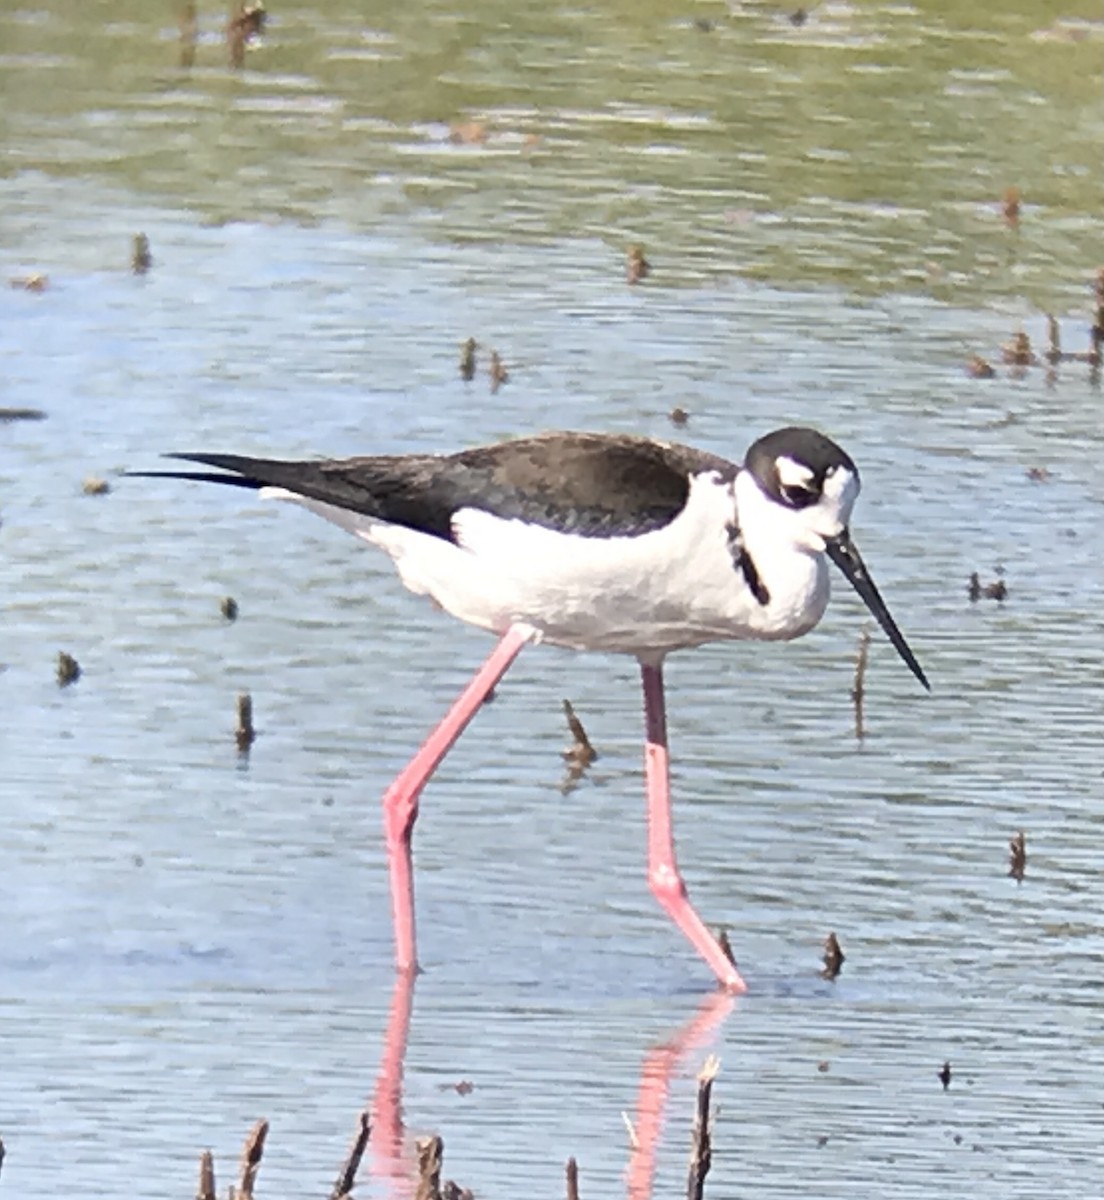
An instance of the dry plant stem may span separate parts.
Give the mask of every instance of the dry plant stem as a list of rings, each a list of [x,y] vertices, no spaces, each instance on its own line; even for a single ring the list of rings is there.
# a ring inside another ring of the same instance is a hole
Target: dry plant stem
[[[596,760],[597,754],[587,734],[570,701],[564,699],[563,706],[570,733],[573,739],[573,745],[564,752],[566,758],[583,766],[587,766]]]
[[[864,718],[865,676],[868,663],[870,639],[870,632],[868,627],[864,627],[861,636],[856,662],[853,686],[851,692],[851,697],[854,709],[855,735],[857,740],[862,741],[865,736]]]
[[[576,1159],[571,1157],[567,1160],[566,1169],[566,1200],[579,1200],[578,1181],[578,1168]]]
[[[441,1200],[441,1191],[440,1178],[443,1162],[443,1140],[435,1135],[418,1140],[417,1146],[419,1177],[415,1200]]]
[[[82,673],[80,665],[74,657],[61,650],[58,655],[57,666],[57,680],[59,686],[65,687],[79,680]]]
[[[235,69],[240,69],[244,66],[245,50],[248,42],[264,30],[267,15],[262,3],[246,3],[242,1],[232,13],[227,25],[226,34],[230,52],[231,66]]]
[[[2,1171],[2,1167],[4,1159],[5,1154],[5,1150],[3,1141],[4,1140],[0,1139],[0,1171]]]
[[[468,338],[462,345],[460,364],[460,373],[463,380],[471,382],[476,372],[476,353],[478,345],[474,338]]]
[[[199,1182],[195,1200],[217,1200],[213,1156],[211,1150],[207,1150],[202,1153],[200,1161]]]
[[[567,765],[567,772],[560,790],[565,794],[571,791],[583,777],[589,767],[598,756],[570,702],[565,699],[562,704],[573,743],[563,751],[563,757]]]
[[[711,1166],[711,1120],[710,1105],[712,1084],[719,1069],[719,1060],[713,1055],[706,1060],[698,1077],[699,1086],[688,1183],[688,1200],[702,1200],[705,1180]]]
[[[1058,321],[1053,315],[1048,313],[1046,317],[1048,333],[1048,344],[1047,359],[1053,365],[1061,361],[1060,327]]]
[[[720,927],[716,932],[716,939],[722,951],[734,967],[738,967],[726,929]]]
[[[186,0],[182,9],[179,22],[180,32],[180,64],[182,68],[189,69],[194,65],[198,32],[197,6],[194,0]]]
[[[253,723],[253,709],[251,695],[247,693],[240,693],[237,699],[237,726],[235,735],[238,748],[240,752],[245,753],[249,750],[256,737],[255,729]]]
[[[131,268],[134,274],[146,274],[152,266],[153,262],[149,239],[143,232],[135,235],[133,239]]]
[[[228,26],[227,35],[231,68],[240,69],[244,66],[245,50],[245,38],[240,26],[233,22]]]
[[[1091,345],[1088,357],[1090,368],[1090,383],[1095,386],[1099,383],[1102,345],[1104,345],[1104,267],[1098,271],[1095,286],[1095,294],[1096,304],[1093,324],[1091,330]]]
[[[336,1181],[330,1195],[330,1200],[344,1200],[353,1189],[361,1161],[368,1144],[371,1130],[369,1108],[364,1108],[358,1116],[359,1125],[357,1133],[346,1157],[342,1164]]]
[[[626,1129],[630,1149],[634,1152],[639,1151],[641,1143],[632,1120],[626,1111],[622,1111],[621,1116]]]
[[[1104,270],[1098,276],[1096,289],[1097,301],[1091,333],[1090,348],[1087,355],[1087,360],[1090,367],[1089,380],[1092,385],[1098,384],[1104,339]]]
[[[235,1200],[253,1200],[253,1190],[257,1173],[262,1159],[265,1142],[269,1128],[268,1120],[261,1119],[255,1125],[245,1140],[241,1159],[239,1184],[235,1194]]]
[[[46,419],[46,413],[42,410],[26,407],[0,407],[0,423],[4,423],[25,420],[41,420]]]
[[[1009,841],[1010,855],[1010,864],[1009,875],[1019,883],[1023,881],[1026,871],[1026,841],[1024,831],[1020,831]]]
[[[491,381],[490,388],[492,394],[496,393],[501,385],[508,381],[509,373],[496,350],[492,351],[490,368],[489,372]]]
[[[846,958],[835,931],[829,933],[824,943],[823,968],[820,975],[827,980],[835,980],[839,975]]]

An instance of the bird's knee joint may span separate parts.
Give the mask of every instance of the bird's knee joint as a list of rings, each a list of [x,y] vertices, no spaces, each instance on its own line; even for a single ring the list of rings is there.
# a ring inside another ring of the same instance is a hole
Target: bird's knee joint
[[[673,900],[686,898],[687,893],[685,885],[679,873],[672,866],[664,865],[650,869],[648,879],[650,888],[654,896],[662,903]]]
[[[389,846],[409,843],[418,813],[417,802],[386,809],[384,815],[384,825],[386,838]]]

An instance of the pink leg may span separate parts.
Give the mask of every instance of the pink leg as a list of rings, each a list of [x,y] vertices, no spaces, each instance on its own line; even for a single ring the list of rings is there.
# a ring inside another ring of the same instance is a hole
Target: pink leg
[[[396,966],[401,971],[413,973],[417,968],[412,866],[412,831],[417,817],[419,793],[480,707],[534,633],[527,625],[513,625],[505,633],[494,650],[443,719],[382,797],[390,876],[396,949]]]
[[[662,667],[641,662],[645,709],[646,735],[645,767],[648,815],[648,876],[650,888],[660,904],[712,969],[723,987],[732,992],[746,992],[746,984],[691,904],[677,865],[673,837],[669,783],[669,763]]]

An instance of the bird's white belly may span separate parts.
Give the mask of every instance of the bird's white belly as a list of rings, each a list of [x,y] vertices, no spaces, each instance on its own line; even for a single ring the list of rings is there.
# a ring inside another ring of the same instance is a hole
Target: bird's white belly
[[[459,510],[454,519],[455,542],[375,520],[277,489],[264,489],[263,495],[295,501],[389,553],[406,588],[428,596],[457,619],[499,633],[518,621],[534,627],[544,641],[569,648],[631,653],[671,650],[726,639],[784,640],[802,635],[820,620],[828,600],[828,576],[821,556],[791,553],[779,562],[765,581],[771,596],[767,605],[756,600],[733,556],[716,495],[703,494],[666,528],[631,537],[582,537],[499,518],[477,509]]]

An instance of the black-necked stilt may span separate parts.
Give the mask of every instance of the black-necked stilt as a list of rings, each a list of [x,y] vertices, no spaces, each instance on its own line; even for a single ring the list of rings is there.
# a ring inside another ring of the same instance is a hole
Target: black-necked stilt
[[[815,430],[791,426],[766,435],[751,445],[744,465],[682,445],[626,436],[559,432],[443,455],[376,456],[326,461],[280,461],[224,454],[173,455],[218,470],[151,473],[258,489],[262,496],[294,501],[389,553],[406,588],[429,596],[455,617],[500,635],[498,645],[436,729],[386,792],[383,801],[393,904],[397,966],[416,970],[411,841],[421,789],[525,644],[543,641],[569,648],[631,653],[641,664],[645,713],[649,883],[654,895],[728,989],[743,991],[744,981],[693,908],[678,870],[671,821],[662,662],[670,651],[722,639],[786,640],[801,636],[818,624],[829,599],[828,559],[849,579],[917,679],[927,688],[925,675],[890,615],[849,535],[848,521],[861,484],[855,464],[839,446]]]

